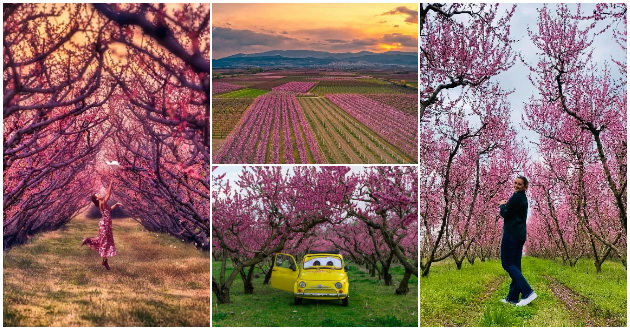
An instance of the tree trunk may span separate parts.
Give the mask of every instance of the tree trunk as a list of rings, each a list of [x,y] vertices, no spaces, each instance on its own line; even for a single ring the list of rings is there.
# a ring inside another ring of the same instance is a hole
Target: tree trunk
[[[216,297],[219,304],[220,303],[221,304],[230,303],[230,292],[229,287],[222,286],[218,285],[218,284],[213,277],[212,284],[212,290]]]
[[[457,270],[461,270],[464,258],[459,259],[455,257],[452,259],[454,259],[456,266]]]
[[[243,281],[244,287],[244,293],[247,294],[253,294],[254,292],[253,279],[253,273],[255,266],[256,265],[251,265],[248,270],[246,274],[245,269],[241,269],[241,270],[240,274]]]
[[[605,260],[602,260],[596,259],[594,263],[595,265],[596,271],[597,273],[601,273],[602,269],[602,265],[604,261]]]
[[[431,262],[428,262],[425,267],[422,271],[422,272],[421,276],[423,277],[427,277],[430,271]]]
[[[389,286],[393,285],[392,275],[389,272],[389,268],[384,266],[382,270],[383,282],[385,286]]]
[[[409,288],[408,285],[411,274],[410,270],[406,270],[402,280],[401,281],[398,288],[396,290],[396,294],[399,295],[405,295],[409,292]]]
[[[474,263],[476,259],[476,254],[472,254],[472,256],[469,254],[467,254],[466,257],[470,265],[474,265]]]
[[[267,285],[268,284],[270,283],[271,275],[272,275],[273,265],[274,260],[272,257],[270,260],[270,266],[268,270],[265,275],[265,278],[263,284]]]

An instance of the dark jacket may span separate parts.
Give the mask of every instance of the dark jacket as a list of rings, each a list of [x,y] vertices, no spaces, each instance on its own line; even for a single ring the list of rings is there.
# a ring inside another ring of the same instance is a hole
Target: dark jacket
[[[524,191],[514,192],[506,204],[500,205],[500,214],[504,219],[503,232],[511,234],[516,239],[522,241],[526,241],[526,225],[528,202],[526,195]]]

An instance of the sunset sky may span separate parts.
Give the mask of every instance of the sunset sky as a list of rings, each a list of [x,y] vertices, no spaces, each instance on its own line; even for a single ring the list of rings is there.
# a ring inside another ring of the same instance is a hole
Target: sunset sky
[[[254,53],[275,50],[312,50],[336,52],[352,52],[365,51],[382,52],[390,50],[417,52],[418,4],[410,4],[213,4],[212,9],[213,28],[212,35],[213,41],[212,58],[216,59],[239,53]]]

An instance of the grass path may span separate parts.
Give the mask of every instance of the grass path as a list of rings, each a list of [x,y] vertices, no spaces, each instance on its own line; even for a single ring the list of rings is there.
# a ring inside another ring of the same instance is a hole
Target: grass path
[[[209,326],[209,254],[198,250],[165,234],[150,233],[132,219],[114,219],[113,229],[118,255],[110,259],[112,270],[108,271],[101,266],[99,254],[84,246],[80,246],[83,237],[97,236],[99,219],[88,219],[80,215],[60,230],[39,235],[28,244],[14,248],[4,254],[4,326]]]
[[[421,279],[421,326],[442,326],[446,325],[471,326],[625,326],[627,302],[626,293],[626,271],[620,263],[606,262],[602,273],[595,273],[593,262],[581,261],[574,269],[557,262],[527,257],[523,261],[524,275],[539,297],[527,307],[517,307],[499,302],[505,297],[511,281],[501,267],[500,261],[477,262],[473,265],[466,265],[460,270],[456,270],[452,262],[444,262],[435,264],[429,277]]]
[[[349,271],[350,287],[349,307],[342,307],[340,301],[323,301],[304,299],[303,304],[297,306],[293,304],[293,294],[288,292],[275,289],[268,285],[263,284],[264,276],[260,276],[254,279],[254,294],[244,294],[243,285],[239,276],[230,290],[232,303],[228,304],[219,304],[213,299],[212,314],[212,323],[214,327],[236,327],[240,326],[259,327],[281,326],[288,327],[309,327],[326,326],[332,327],[369,326],[373,327],[396,326],[418,327],[418,293],[417,278],[412,276],[409,285],[410,291],[407,295],[401,296],[395,294],[396,286],[383,286],[377,279],[370,276],[352,264]],[[396,285],[402,277],[403,273],[402,267],[392,267],[391,272]],[[217,277],[220,270],[220,262],[214,262],[213,267],[213,272]],[[230,265],[227,272],[231,271]]]

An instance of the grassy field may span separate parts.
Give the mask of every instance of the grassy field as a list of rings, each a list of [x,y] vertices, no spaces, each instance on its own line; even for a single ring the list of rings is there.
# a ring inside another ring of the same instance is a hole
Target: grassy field
[[[429,276],[421,279],[421,326],[527,326],[532,327],[545,326],[626,326],[627,301],[626,280],[627,272],[621,263],[606,262],[601,273],[596,273],[592,261],[582,260],[573,268],[554,261],[525,257],[523,261],[524,275],[539,297],[528,306],[520,307],[505,304],[499,301],[507,294],[510,280],[498,260],[483,262],[478,261],[473,265],[465,264],[461,270],[457,270],[452,262],[441,262],[433,265]]]
[[[84,246],[80,246],[83,237],[97,236],[99,219],[88,219],[78,216],[62,229],[40,235],[28,244],[14,248],[4,254],[4,326],[209,326],[209,254],[197,250],[193,247],[165,234],[149,233],[132,219],[114,219],[113,229],[118,255],[110,259],[111,271],[105,270],[97,253]]]
[[[293,297],[291,293],[274,289],[267,285],[262,284],[264,275],[254,280],[255,291],[253,295],[245,295],[240,277],[231,288],[231,294],[232,304],[219,304],[213,299],[212,314],[212,320],[213,326],[248,326],[256,327],[273,326],[371,326],[375,327],[390,326],[402,326],[417,327],[418,321],[417,278],[412,276],[410,283],[410,293],[405,296],[397,296],[395,292],[396,286],[384,286],[377,280],[354,266],[350,266],[349,276],[350,280],[350,295],[348,307],[342,307],[340,301],[330,301],[304,300],[302,305],[297,306],[293,305]],[[394,267],[393,274],[395,285],[402,277],[403,270],[399,267]],[[213,263],[213,274],[217,276],[220,269],[220,263]]]
[[[215,97],[228,98],[256,98],[256,97],[267,93],[269,91],[257,89],[245,88],[246,89],[242,89],[215,96]]]

